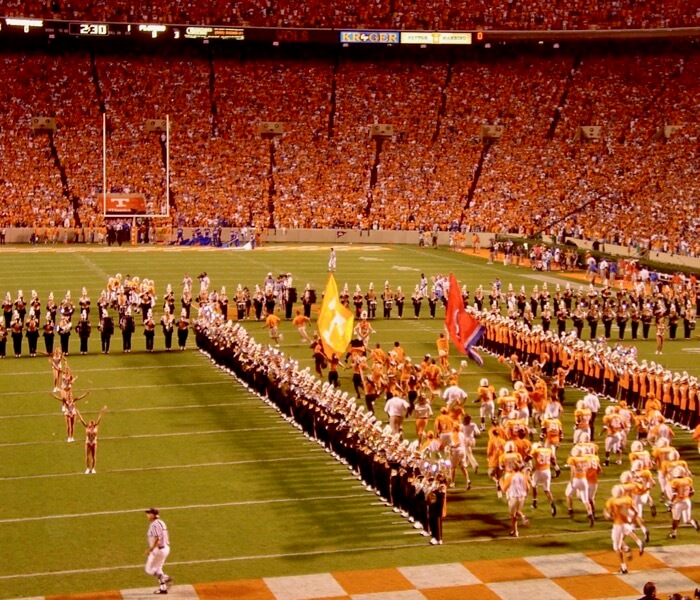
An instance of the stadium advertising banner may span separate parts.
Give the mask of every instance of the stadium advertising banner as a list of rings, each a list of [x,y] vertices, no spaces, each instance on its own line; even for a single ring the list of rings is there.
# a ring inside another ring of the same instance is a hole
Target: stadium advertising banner
[[[340,32],[340,42],[344,44],[398,44],[400,40],[400,31],[354,30],[344,30]]]
[[[417,31],[409,31],[407,32],[401,32],[400,39],[401,44],[439,45],[472,45],[472,32],[439,32]]]
[[[133,216],[146,214],[146,200],[144,194],[124,194],[110,193],[105,195],[104,202],[104,214],[107,216]]]
[[[203,26],[188,26],[184,28],[184,37],[188,39],[224,39],[240,41],[244,40],[245,34],[243,27]]]
[[[338,43],[338,30],[328,29],[277,28],[249,27],[245,27],[245,41],[281,43],[310,43],[333,44]]]

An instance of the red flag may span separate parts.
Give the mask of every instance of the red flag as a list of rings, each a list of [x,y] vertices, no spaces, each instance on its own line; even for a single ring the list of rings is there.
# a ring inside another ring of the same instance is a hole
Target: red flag
[[[483,334],[484,328],[473,316],[466,312],[458,283],[454,275],[450,274],[449,292],[445,316],[445,325],[449,333],[450,338],[460,352],[470,357],[483,367],[483,361],[473,348],[478,342]]]

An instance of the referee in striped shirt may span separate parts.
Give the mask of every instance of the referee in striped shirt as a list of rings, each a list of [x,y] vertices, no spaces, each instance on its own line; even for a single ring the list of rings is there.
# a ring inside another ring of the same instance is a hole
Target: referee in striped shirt
[[[146,551],[147,559],[145,570],[148,574],[157,578],[159,582],[159,589],[154,592],[154,594],[168,594],[168,588],[172,582],[172,578],[163,572],[163,566],[170,552],[169,535],[166,524],[159,517],[159,510],[155,508],[150,508],[146,511],[150,524],[147,532],[148,546],[148,550]]]

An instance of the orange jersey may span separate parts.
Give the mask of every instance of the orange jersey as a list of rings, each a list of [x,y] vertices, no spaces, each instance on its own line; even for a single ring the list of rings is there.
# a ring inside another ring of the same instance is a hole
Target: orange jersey
[[[532,456],[536,471],[544,471],[551,470],[551,467],[554,461],[554,455],[552,449],[542,446],[541,446],[532,451]]]
[[[277,327],[281,321],[280,318],[273,314],[269,314],[271,315],[268,315],[265,321],[265,326],[271,329]]]
[[[591,410],[586,408],[581,409],[576,409],[574,413],[574,417],[577,429],[581,429],[586,430],[590,428],[590,424],[592,416]]]
[[[588,470],[591,468],[592,461],[590,456],[579,456],[577,457],[571,456],[567,459],[567,463],[570,467],[573,478],[580,479],[586,478]]]
[[[694,495],[694,491],[692,478],[688,477],[674,478],[669,484],[672,491],[672,497],[673,501],[680,501],[688,499]]]
[[[516,470],[522,466],[523,462],[521,455],[517,452],[505,452],[500,456],[499,461],[499,466],[506,472],[512,472]]]
[[[605,511],[609,519],[612,520],[614,525],[625,525],[630,523],[636,515],[636,512],[633,505],[633,501],[630,496],[622,496],[618,498],[609,498],[606,503]]]
[[[310,324],[310,319],[302,314],[299,314],[293,318],[292,323],[296,328],[305,327],[309,322]]]
[[[542,428],[547,442],[553,445],[557,445],[561,443],[562,432],[562,425],[560,419],[544,419],[542,422]]]
[[[495,468],[499,466],[500,458],[504,452],[505,442],[502,438],[491,436],[487,445],[487,460],[489,468]]]

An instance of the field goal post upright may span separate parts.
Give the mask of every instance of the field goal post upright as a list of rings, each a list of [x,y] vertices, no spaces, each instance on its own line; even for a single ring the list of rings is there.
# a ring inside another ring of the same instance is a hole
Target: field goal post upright
[[[110,193],[107,181],[107,169],[108,165],[107,148],[107,115],[105,111],[102,116],[102,159],[103,163],[102,174],[102,201],[104,218],[119,218],[132,220],[132,226],[136,225],[136,218],[163,219],[169,220],[170,216],[170,125],[169,114],[165,115],[165,119],[147,119],[145,127],[147,134],[165,135],[165,208],[159,212],[147,209],[148,204],[144,193]]]

